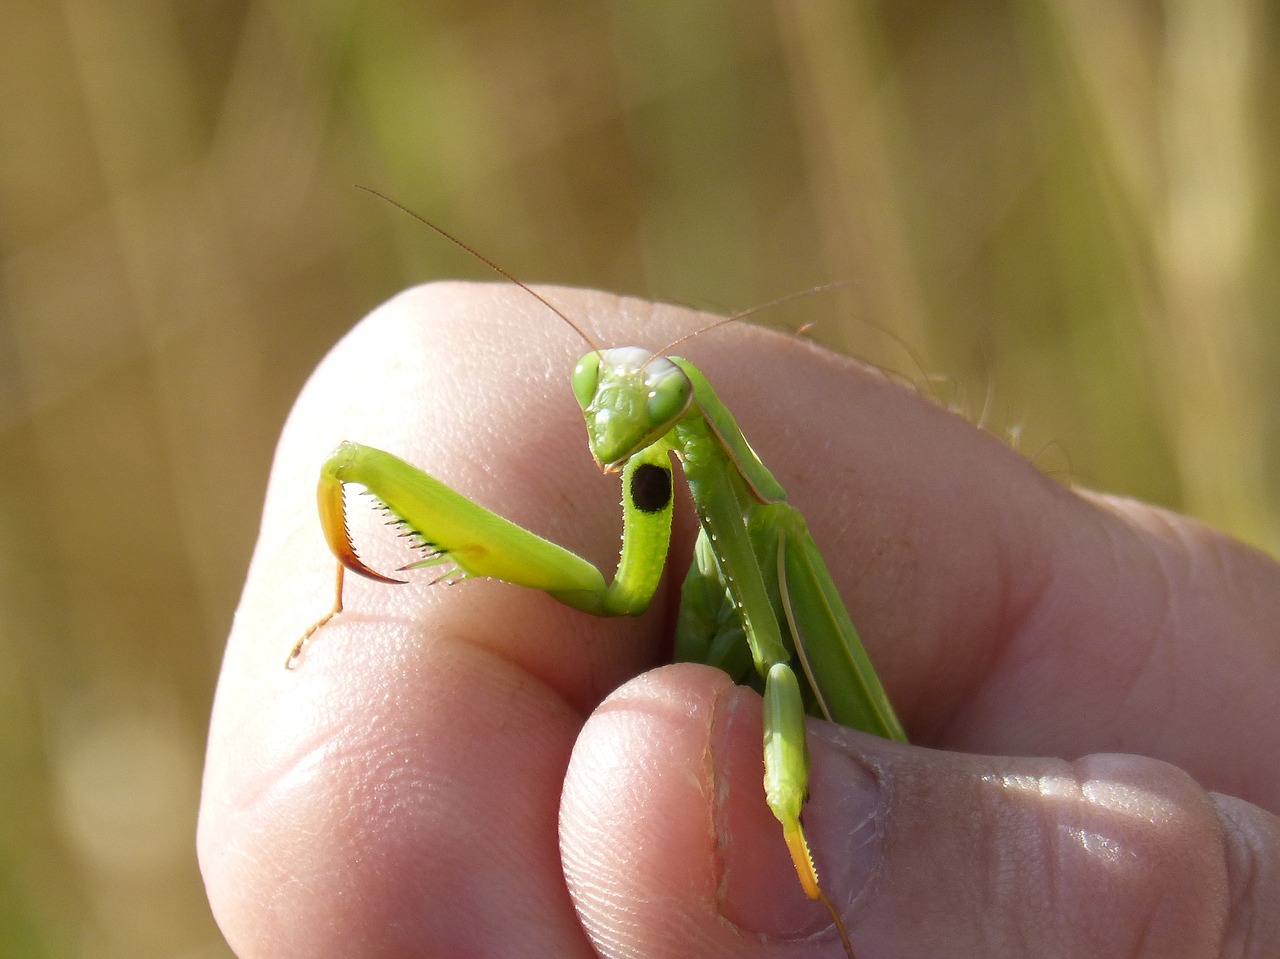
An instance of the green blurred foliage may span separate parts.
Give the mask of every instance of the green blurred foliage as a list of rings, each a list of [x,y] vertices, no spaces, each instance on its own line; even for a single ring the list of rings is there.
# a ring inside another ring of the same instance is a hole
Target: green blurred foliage
[[[1278,7],[1256,0],[910,2],[525,3],[521,2],[241,3],[79,0],[43,4],[5,3],[0,46],[0,422],[7,463],[0,504],[0,953],[36,957],[227,956],[200,889],[192,841],[203,737],[218,661],[252,543],[272,446],[294,394],[325,349],[368,309],[409,283],[458,275],[489,278],[484,268],[350,184],[376,186],[458,233],[524,279],[595,286],[731,311],[830,280],[848,285],[758,318],[791,329],[813,320],[815,336],[888,369],[1010,439],[1051,474],[1189,511],[1273,552],[1280,547],[1275,381],[1280,357]]]

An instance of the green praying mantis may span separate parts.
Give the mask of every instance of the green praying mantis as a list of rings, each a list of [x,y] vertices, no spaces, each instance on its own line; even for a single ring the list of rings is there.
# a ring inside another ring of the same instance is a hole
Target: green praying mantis
[[[578,610],[598,616],[640,615],[659,586],[669,544],[673,509],[672,455],[682,467],[700,525],[692,564],[683,584],[675,637],[675,660],[712,664],[763,694],[764,788],[806,895],[826,906],[850,958],[854,952],[840,916],[821,887],[801,821],[809,776],[805,728],[806,713],[901,742],[905,735],[800,512],[787,502],[785,491],[756,454],[702,373],[688,360],[666,354],[692,333],[655,354],[637,347],[601,349],[576,324],[542,296],[444,230],[388,200],[538,299],[581,336],[590,348],[573,369],[571,386],[584,415],[591,455],[604,473],[620,473],[623,492],[623,543],[616,573],[609,583],[592,563],[488,510],[388,452],[348,441],[340,444],[321,467],[317,498],[324,538],[338,561],[335,604],[295,645],[287,662],[293,667],[308,639],[343,609],[344,572],[348,570],[385,584],[405,582],[372,569],[359,558],[346,524],[345,484],[363,485],[420,544],[424,557],[397,570],[432,568],[437,583],[485,576],[541,591]]]

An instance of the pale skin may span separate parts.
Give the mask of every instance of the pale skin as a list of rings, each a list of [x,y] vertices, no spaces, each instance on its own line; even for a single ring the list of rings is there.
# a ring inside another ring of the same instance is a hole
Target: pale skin
[[[282,436],[257,552],[226,656],[211,733],[199,841],[213,913],[238,956],[843,955],[824,915],[804,898],[760,789],[759,699],[705,666],[654,667],[667,655],[675,595],[696,527],[679,488],[669,583],[644,617],[603,620],[568,609],[536,592],[479,580],[444,589],[357,584],[296,671],[283,670],[281,657],[326,604],[332,575],[311,499],[317,463],[344,436],[396,451],[487,506],[609,568],[619,536],[618,487],[592,464],[567,379],[582,344],[514,286],[446,284],[410,292],[369,318],[319,369]],[[1271,560],[1175,515],[1061,488],[961,420],[850,362],[756,328],[732,325],[681,349],[701,367],[808,521],[908,732],[919,746],[900,746],[810,720],[813,780],[806,822],[827,892],[841,910],[862,956],[1267,956],[1280,949],[1276,924],[1280,722],[1274,702],[1280,676],[1280,571]],[[587,321],[603,343],[656,346],[705,322],[698,314],[583,292],[559,292],[556,305]]]

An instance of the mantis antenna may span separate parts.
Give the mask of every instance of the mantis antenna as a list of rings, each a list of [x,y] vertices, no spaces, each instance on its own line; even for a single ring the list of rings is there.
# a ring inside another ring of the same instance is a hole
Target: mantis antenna
[[[393,198],[371,187],[355,184],[356,188],[371,194],[395,207],[435,232],[532,296],[546,307],[579,335],[594,353],[600,354],[601,350],[579,325],[543,296],[493,261],[460,239]]]
[[[666,356],[679,345],[719,327],[769,309],[809,296],[823,293],[849,285],[848,282],[834,282],[820,285],[794,292],[717,319],[699,328],[684,334],[665,345],[661,350],[655,351],[654,357]]]

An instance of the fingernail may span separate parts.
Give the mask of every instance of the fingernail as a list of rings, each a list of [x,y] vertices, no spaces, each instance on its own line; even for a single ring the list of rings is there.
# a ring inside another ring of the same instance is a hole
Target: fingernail
[[[834,929],[824,906],[805,897],[782,837],[781,827],[764,800],[760,697],[745,689],[734,688],[721,697],[712,727],[711,750],[716,792],[715,821],[718,849],[723,870],[718,892],[721,914],[745,931],[793,941]],[[881,792],[878,782],[863,765],[844,748],[809,729],[810,789],[802,821],[816,864],[821,887],[838,912],[846,916],[873,875],[881,854],[880,822]]]

